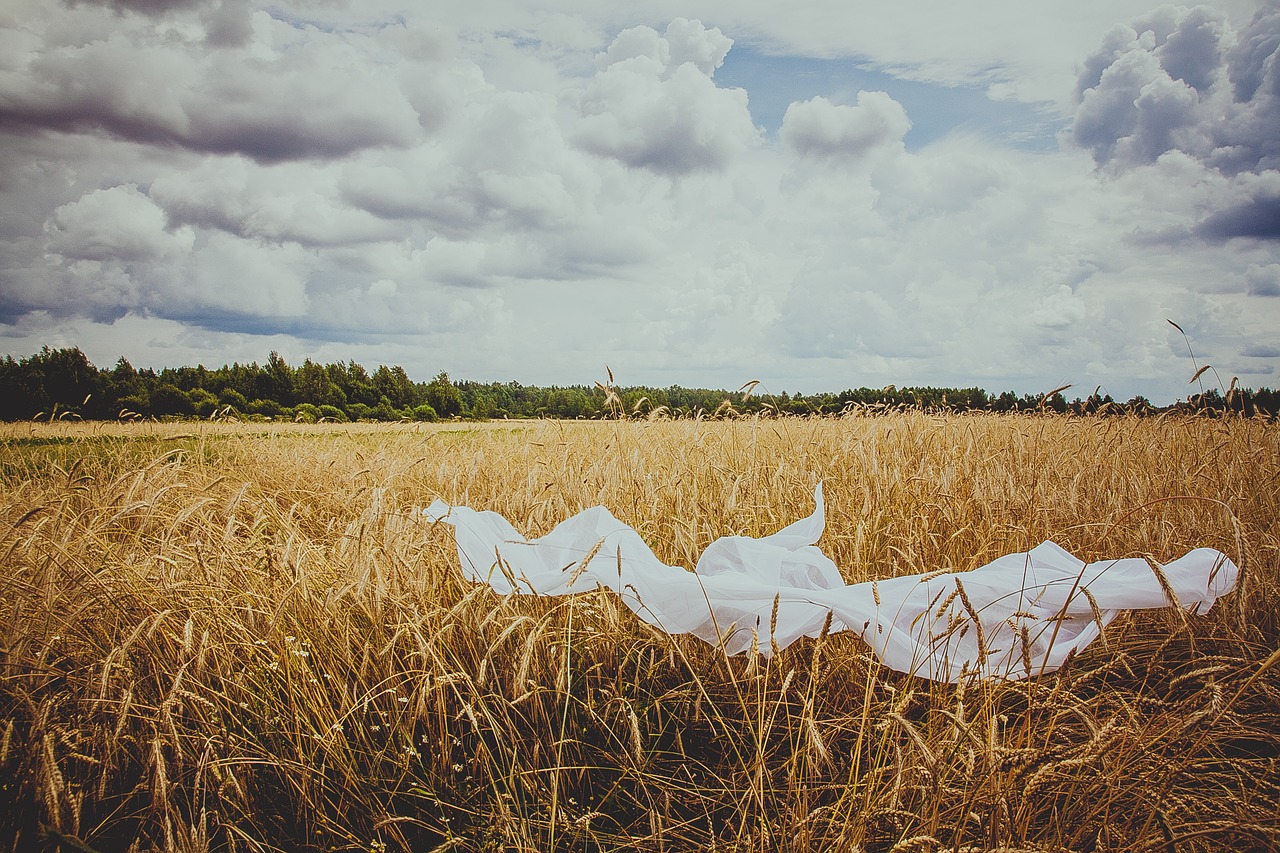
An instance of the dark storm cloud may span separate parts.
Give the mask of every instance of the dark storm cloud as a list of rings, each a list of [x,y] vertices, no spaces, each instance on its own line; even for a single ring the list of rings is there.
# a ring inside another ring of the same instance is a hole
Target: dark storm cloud
[[[50,130],[72,133],[99,131],[120,139],[149,145],[178,147],[202,153],[240,154],[262,163],[304,159],[336,159],[366,148],[408,144],[407,127],[372,110],[350,109],[336,113],[331,108],[312,111],[308,103],[296,101],[273,104],[204,104],[183,110],[183,121],[168,121],[164,116],[130,111],[109,95],[101,98],[63,90],[47,100],[24,100],[0,97],[0,128],[12,132]]]
[[[1245,281],[1248,295],[1280,298],[1280,264],[1271,264],[1266,266],[1256,265],[1251,266],[1245,273]]]
[[[1217,14],[1203,7],[1198,7],[1190,11],[1169,35],[1160,49],[1160,62],[1172,79],[1182,81],[1198,92],[1207,92],[1216,81],[1218,68],[1221,63],[1221,48],[1225,27]]]
[[[1087,59],[1077,84],[1079,103],[1072,130],[1075,143],[1090,151],[1098,164],[1118,171],[1150,163],[1168,151],[1178,150],[1228,174],[1280,167],[1280,36],[1280,3],[1272,2],[1237,33],[1221,12],[1204,6],[1191,9],[1167,7],[1108,33],[1100,49]]]
[[[206,29],[205,43],[213,47],[240,47],[247,43],[252,35],[251,12],[250,0],[155,0],[66,0],[66,6],[73,8],[82,6],[107,8],[121,15],[133,13],[159,20],[174,13],[199,11],[201,21]]]
[[[52,130],[71,133],[101,131],[120,139],[150,145],[179,147],[202,153],[241,154],[263,164],[290,160],[339,158],[362,149],[402,143],[403,139],[379,127],[354,120],[347,127],[317,126],[301,115],[291,119],[280,117],[234,117],[223,123],[202,120],[194,122],[189,133],[143,117],[122,115],[89,107],[82,109],[69,105],[65,108],[15,109],[0,107],[0,128],[11,131]]]
[[[189,10],[208,4],[208,0],[68,0],[66,5],[70,7],[85,6],[97,6],[111,9],[120,12],[134,12],[152,16],[160,16],[175,10]]]
[[[1259,11],[1249,25],[1238,34],[1237,45],[1230,51],[1228,71],[1236,102],[1246,102],[1252,100],[1265,83],[1270,82],[1272,96],[1280,93],[1276,91],[1278,80],[1276,65],[1277,51],[1280,47],[1280,5],[1274,4]]]
[[[81,44],[46,45],[20,70],[0,78],[0,129],[15,132],[101,133],[133,142],[218,154],[240,154],[265,163],[304,159],[335,159],[366,148],[409,145],[421,135],[418,117],[388,73],[339,37],[314,35],[309,42],[265,56],[261,52],[209,51],[200,44],[154,42],[139,46],[139,34],[126,27]],[[223,4],[210,13],[216,18],[229,8],[233,11],[210,36],[233,41],[243,37],[235,5]]]
[[[221,4],[206,11],[201,16],[206,29],[206,43],[213,47],[226,48],[242,47],[249,42],[253,33],[251,18],[252,9],[248,0],[224,0]]]
[[[1215,242],[1239,237],[1267,240],[1280,240],[1280,190],[1272,190],[1241,201],[1217,212],[1205,219],[1196,229],[1196,235]]]

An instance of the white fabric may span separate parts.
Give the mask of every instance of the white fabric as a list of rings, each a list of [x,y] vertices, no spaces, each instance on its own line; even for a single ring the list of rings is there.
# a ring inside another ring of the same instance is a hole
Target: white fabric
[[[459,560],[467,578],[490,584],[497,593],[563,595],[605,587],[615,592],[641,619],[671,634],[690,633],[735,655],[755,646],[764,656],[804,636],[818,636],[829,612],[832,616],[831,631],[855,631],[888,667],[939,681],[955,681],[968,676],[1018,679],[1059,669],[1071,652],[1081,650],[1100,635],[1099,617],[1104,627],[1123,610],[1166,607],[1172,604],[1152,567],[1140,557],[1085,564],[1051,541],[1025,552],[1007,555],[973,571],[910,576],[846,586],[835,564],[815,546],[824,529],[824,503],[819,483],[813,514],[761,539],[737,536],[718,539],[702,554],[694,572],[660,563],[636,531],[599,506],[582,511],[539,539],[528,541],[501,515],[436,501],[423,512],[432,520],[454,525]],[[1203,612],[1235,585],[1238,569],[1226,556],[1212,549],[1198,549],[1162,567],[1177,604],[1192,612]]]

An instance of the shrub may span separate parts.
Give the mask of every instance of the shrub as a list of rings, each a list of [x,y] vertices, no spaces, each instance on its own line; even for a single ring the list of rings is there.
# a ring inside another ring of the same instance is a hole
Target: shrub
[[[239,412],[244,412],[249,411],[250,404],[244,395],[232,388],[225,388],[219,395],[219,403],[223,406],[230,406]]]
[[[382,421],[395,421],[400,420],[404,414],[394,407],[388,397],[383,396],[373,411],[373,417]]]
[[[284,409],[278,402],[272,399],[255,399],[247,404],[248,413],[265,416],[270,418],[279,417],[284,414]]]
[[[314,405],[309,403],[302,403],[293,408],[293,420],[308,423],[316,423],[322,415],[320,409]]]
[[[196,414],[201,417],[208,417],[215,413],[220,407],[218,399],[210,392],[202,388],[195,388],[187,393]]]

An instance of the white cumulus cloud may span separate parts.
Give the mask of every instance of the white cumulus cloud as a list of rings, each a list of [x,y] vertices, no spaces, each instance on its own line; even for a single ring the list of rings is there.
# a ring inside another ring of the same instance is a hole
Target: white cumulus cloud
[[[174,254],[192,246],[193,234],[188,228],[171,234],[165,213],[134,185],[130,184],[90,192],[77,201],[60,206],[54,211],[49,225],[50,248],[67,258],[100,261],[139,262]]]
[[[867,159],[880,150],[902,150],[902,138],[910,128],[910,122],[903,107],[884,92],[858,92],[856,106],[835,104],[823,97],[792,103],[787,109],[779,135],[785,143],[801,154],[839,161],[856,162]]]
[[[664,175],[676,176],[694,171],[723,169],[736,155],[758,143],[759,136],[748,111],[746,91],[717,88],[712,76],[733,43],[716,29],[704,28],[699,22],[678,19],[669,26],[664,37],[645,25],[622,31],[600,58],[601,69],[587,84],[578,102],[582,117],[572,137],[580,147],[592,153]]]

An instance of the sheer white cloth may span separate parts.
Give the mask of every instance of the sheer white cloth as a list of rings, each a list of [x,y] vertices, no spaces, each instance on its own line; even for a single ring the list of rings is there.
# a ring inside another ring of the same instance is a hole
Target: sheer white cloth
[[[970,572],[942,572],[845,585],[835,564],[815,546],[825,526],[821,483],[817,486],[814,513],[762,539],[737,536],[719,538],[702,553],[694,572],[660,562],[636,531],[599,506],[584,510],[539,539],[527,540],[502,515],[436,501],[422,512],[430,519],[454,525],[460,566],[469,579],[489,584],[499,594],[565,595],[604,587],[613,591],[643,620],[670,634],[690,633],[735,655],[753,647],[766,656],[804,636],[818,636],[830,612],[830,631],[854,631],[888,668],[950,683],[968,677],[1018,679],[1053,671],[1099,636],[1101,628],[1125,610],[1179,605],[1192,613],[1202,612],[1234,587],[1239,569],[1218,550],[1199,548],[1162,567],[1168,590],[1146,560],[1133,558],[1084,563],[1051,541],[1025,552],[1007,555]]]

